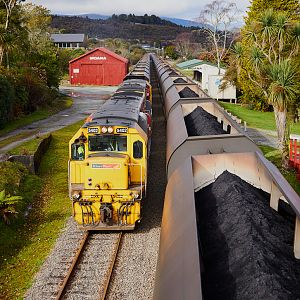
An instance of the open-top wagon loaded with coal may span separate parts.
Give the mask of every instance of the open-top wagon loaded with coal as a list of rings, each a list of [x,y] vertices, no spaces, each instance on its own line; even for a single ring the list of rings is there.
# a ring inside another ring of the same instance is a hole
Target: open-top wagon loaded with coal
[[[168,179],[165,197],[161,233],[160,246],[154,293],[154,300],[245,299],[300,299],[300,198],[273,164],[264,157],[260,150],[233,119],[220,106],[217,101],[210,98],[194,82],[176,83],[173,76],[168,76],[173,72],[171,67],[156,57],[153,59],[159,78],[165,114],[167,121],[167,139],[166,168]],[[177,78],[181,75],[176,72]]]
[[[110,99],[104,103],[100,110],[89,117],[86,122],[76,133],[70,141],[69,146],[70,155],[69,160],[69,191],[72,202],[74,219],[85,229],[96,230],[129,230],[134,228],[136,223],[141,220],[141,202],[146,193],[148,160],[150,148],[151,130],[151,87],[148,78],[136,78],[127,78]],[[139,73],[143,73],[141,69],[147,70],[150,63],[148,54],[142,61],[142,67],[137,66]]]
[[[258,152],[228,153],[190,156],[169,177],[166,191],[162,223],[160,246],[154,293],[154,299],[196,299],[299,299],[300,295],[299,283],[300,273],[300,199],[276,168]]]

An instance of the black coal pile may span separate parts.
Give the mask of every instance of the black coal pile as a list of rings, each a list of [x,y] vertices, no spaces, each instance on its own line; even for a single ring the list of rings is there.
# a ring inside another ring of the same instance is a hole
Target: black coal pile
[[[278,213],[269,206],[270,195],[250,185],[237,176],[225,171],[215,182],[196,193],[196,200],[198,231],[203,257],[204,273],[202,273],[202,288],[205,299],[300,299],[300,261],[294,258],[293,251],[293,244],[295,215],[291,208],[281,200]]]
[[[176,71],[171,71],[169,74],[169,76],[178,76],[178,73],[174,72]]]
[[[178,78],[174,80],[174,83],[187,83],[187,81],[185,81],[185,80],[181,78]]]
[[[217,117],[214,116],[203,109],[203,108],[199,106],[195,109],[189,114],[184,118],[187,130],[189,136],[194,136],[213,135],[226,134],[227,132],[223,130],[222,125],[217,121]]]
[[[197,98],[200,96],[188,87],[185,87],[184,89],[179,92],[180,97],[183,98]]]

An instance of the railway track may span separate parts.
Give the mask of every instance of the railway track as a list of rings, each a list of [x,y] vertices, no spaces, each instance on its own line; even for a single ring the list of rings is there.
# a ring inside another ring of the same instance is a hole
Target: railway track
[[[105,233],[92,233],[87,231],[83,237],[69,269],[62,283],[55,299],[57,300],[66,299],[82,299],[87,298],[91,299],[95,296],[95,299],[106,299],[106,295],[111,281],[113,271],[120,247],[123,234],[122,232],[109,234]]]

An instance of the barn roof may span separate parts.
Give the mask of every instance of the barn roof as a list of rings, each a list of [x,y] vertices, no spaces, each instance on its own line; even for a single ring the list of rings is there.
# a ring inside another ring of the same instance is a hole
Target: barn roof
[[[193,59],[191,60],[185,61],[178,64],[177,65],[178,68],[184,69],[193,67],[197,65],[199,65],[203,63],[203,61],[197,59]]]
[[[51,39],[56,43],[66,42],[83,43],[85,38],[85,34],[51,34]]]
[[[103,47],[97,47],[99,48],[95,48],[90,51],[89,51],[82,55],[68,62],[71,63],[82,58],[91,54],[99,50],[107,54],[108,55],[113,57],[117,59],[118,60],[125,62],[123,63],[128,63],[128,59],[125,58],[107,49]]]

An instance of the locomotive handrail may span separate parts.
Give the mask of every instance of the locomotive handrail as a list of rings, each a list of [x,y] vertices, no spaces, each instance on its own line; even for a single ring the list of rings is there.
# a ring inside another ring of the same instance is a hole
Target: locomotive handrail
[[[140,184],[141,192],[140,199],[137,200],[141,200],[143,195],[143,188],[142,190],[143,184],[143,177],[142,168],[142,164],[130,163],[128,163],[128,166],[139,166],[140,168]],[[145,184],[145,188],[146,190],[146,186]]]

